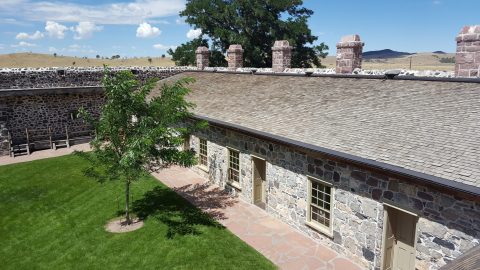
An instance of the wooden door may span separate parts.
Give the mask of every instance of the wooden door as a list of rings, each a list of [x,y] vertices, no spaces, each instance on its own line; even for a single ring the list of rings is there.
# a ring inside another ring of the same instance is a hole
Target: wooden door
[[[387,220],[385,230],[384,262],[384,269],[389,270],[415,270],[415,236],[417,217],[408,213],[391,207],[387,207]]]
[[[264,186],[265,181],[266,177],[266,164],[265,160],[253,157],[253,182],[254,188],[253,186],[254,192],[253,190],[254,196],[254,203],[257,204],[261,203],[265,203]]]

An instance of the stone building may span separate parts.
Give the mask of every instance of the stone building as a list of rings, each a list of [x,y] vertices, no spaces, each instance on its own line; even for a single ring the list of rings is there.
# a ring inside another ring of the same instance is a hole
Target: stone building
[[[312,238],[351,258],[368,269],[385,269],[390,265],[401,266],[405,269],[437,269],[479,244],[480,238],[480,132],[480,81],[438,80],[427,78],[387,80],[383,78],[303,75],[247,74],[228,72],[186,72],[166,79],[171,81],[188,76],[196,79],[189,100],[196,104],[195,118],[209,121],[210,127],[191,136],[189,145],[198,153],[200,163],[194,170],[245,201],[255,204]]]
[[[243,50],[240,44],[232,44],[228,51],[229,67],[224,69],[208,68],[208,48],[197,49],[198,68],[154,69],[131,69],[142,80],[152,77],[164,78],[160,83],[168,83],[187,76],[196,79],[188,99],[196,104],[193,121],[204,120],[209,121],[209,127],[190,136],[188,145],[198,153],[199,165],[192,169],[212,182],[230,191],[232,195],[256,205],[312,238],[351,258],[368,269],[388,269],[393,266],[404,269],[437,269],[444,266],[462,264],[480,249],[480,80],[476,72],[478,47],[471,40],[479,27],[470,27],[461,31],[462,38],[458,38],[457,75],[464,78],[443,78],[382,75],[377,76],[353,75],[354,70],[361,68],[361,53],[363,45],[358,35],[347,36],[339,43],[337,75],[290,71],[292,49],[287,41],[276,42],[273,47],[273,70],[243,68]],[[64,123],[74,123],[70,112],[80,106],[98,114],[103,97],[100,85],[101,70],[0,71],[0,146],[4,147],[5,135],[13,129],[35,127],[61,129]],[[5,147],[0,149],[0,155],[5,153]]]

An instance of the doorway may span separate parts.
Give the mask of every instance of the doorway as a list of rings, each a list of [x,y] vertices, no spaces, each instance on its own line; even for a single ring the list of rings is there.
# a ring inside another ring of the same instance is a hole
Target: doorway
[[[255,157],[252,157],[253,181],[253,200],[254,204],[264,209],[266,208],[266,197],[265,193],[266,173],[266,161],[263,159]]]
[[[383,269],[388,270],[415,270],[415,256],[416,228],[418,217],[414,214],[395,207],[385,205],[384,247],[383,254]]]

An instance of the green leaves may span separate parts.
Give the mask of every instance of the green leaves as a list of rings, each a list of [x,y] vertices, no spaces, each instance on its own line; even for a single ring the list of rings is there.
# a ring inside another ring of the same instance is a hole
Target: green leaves
[[[198,124],[186,125],[192,115],[190,111],[195,105],[186,101],[185,97],[190,91],[187,85],[195,81],[191,78],[185,78],[170,84],[162,84],[160,95],[148,100],[147,97],[155,86],[155,80],[150,80],[141,85],[130,71],[122,71],[114,74],[106,67],[103,81],[106,99],[99,120],[92,119],[84,110],[80,110],[80,115],[95,126],[97,135],[92,144],[95,160],[91,163],[101,164],[106,168],[100,169],[90,168],[88,173],[95,176],[99,179],[107,179],[98,176],[102,171],[130,181],[138,179],[142,175],[156,168],[172,165],[191,166],[196,163],[196,158],[193,152],[180,149],[185,139],[185,135],[198,128]]]
[[[186,22],[195,27],[202,29],[202,32],[210,37],[214,46],[225,52],[231,44],[241,44],[244,50],[244,58],[245,66],[256,67],[272,67],[272,53],[271,48],[276,40],[288,40],[294,48],[294,52],[292,56],[292,67],[301,67],[321,66],[319,58],[324,58],[328,49],[327,45],[313,47],[311,46],[318,38],[312,34],[307,23],[313,11],[303,7],[303,0],[261,0],[257,1],[243,0],[188,0],[184,11],[179,14],[186,17]],[[211,66],[215,66],[212,62]]]
[[[198,38],[193,40],[186,43],[182,44],[174,50],[170,49],[166,52],[172,56],[172,60],[174,61],[176,65],[181,66],[187,66],[196,64],[196,56],[195,52],[198,47],[203,46],[208,47],[208,43],[206,39]],[[223,53],[219,51],[215,48],[210,48],[210,55],[209,59],[210,63],[210,66],[220,67],[223,66],[227,66],[227,62]]]

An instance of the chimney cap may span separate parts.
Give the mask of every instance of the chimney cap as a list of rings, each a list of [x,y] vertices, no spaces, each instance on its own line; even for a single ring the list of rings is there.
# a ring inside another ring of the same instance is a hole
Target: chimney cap
[[[243,49],[241,45],[237,44],[231,44],[228,49],[227,52],[243,52]]]
[[[461,30],[459,34],[457,35],[456,40],[457,42],[464,41],[479,41],[480,39],[480,25],[472,25],[470,26],[464,26]]]
[[[208,48],[205,46],[201,46],[197,48],[195,52],[198,54],[198,53],[209,52]]]
[[[350,47],[355,47],[364,46],[364,42],[362,42],[360,36],[357,34],[353,34],[351,35],[347,35],[342,37],[341,39],[337,44],[337,48]]]

